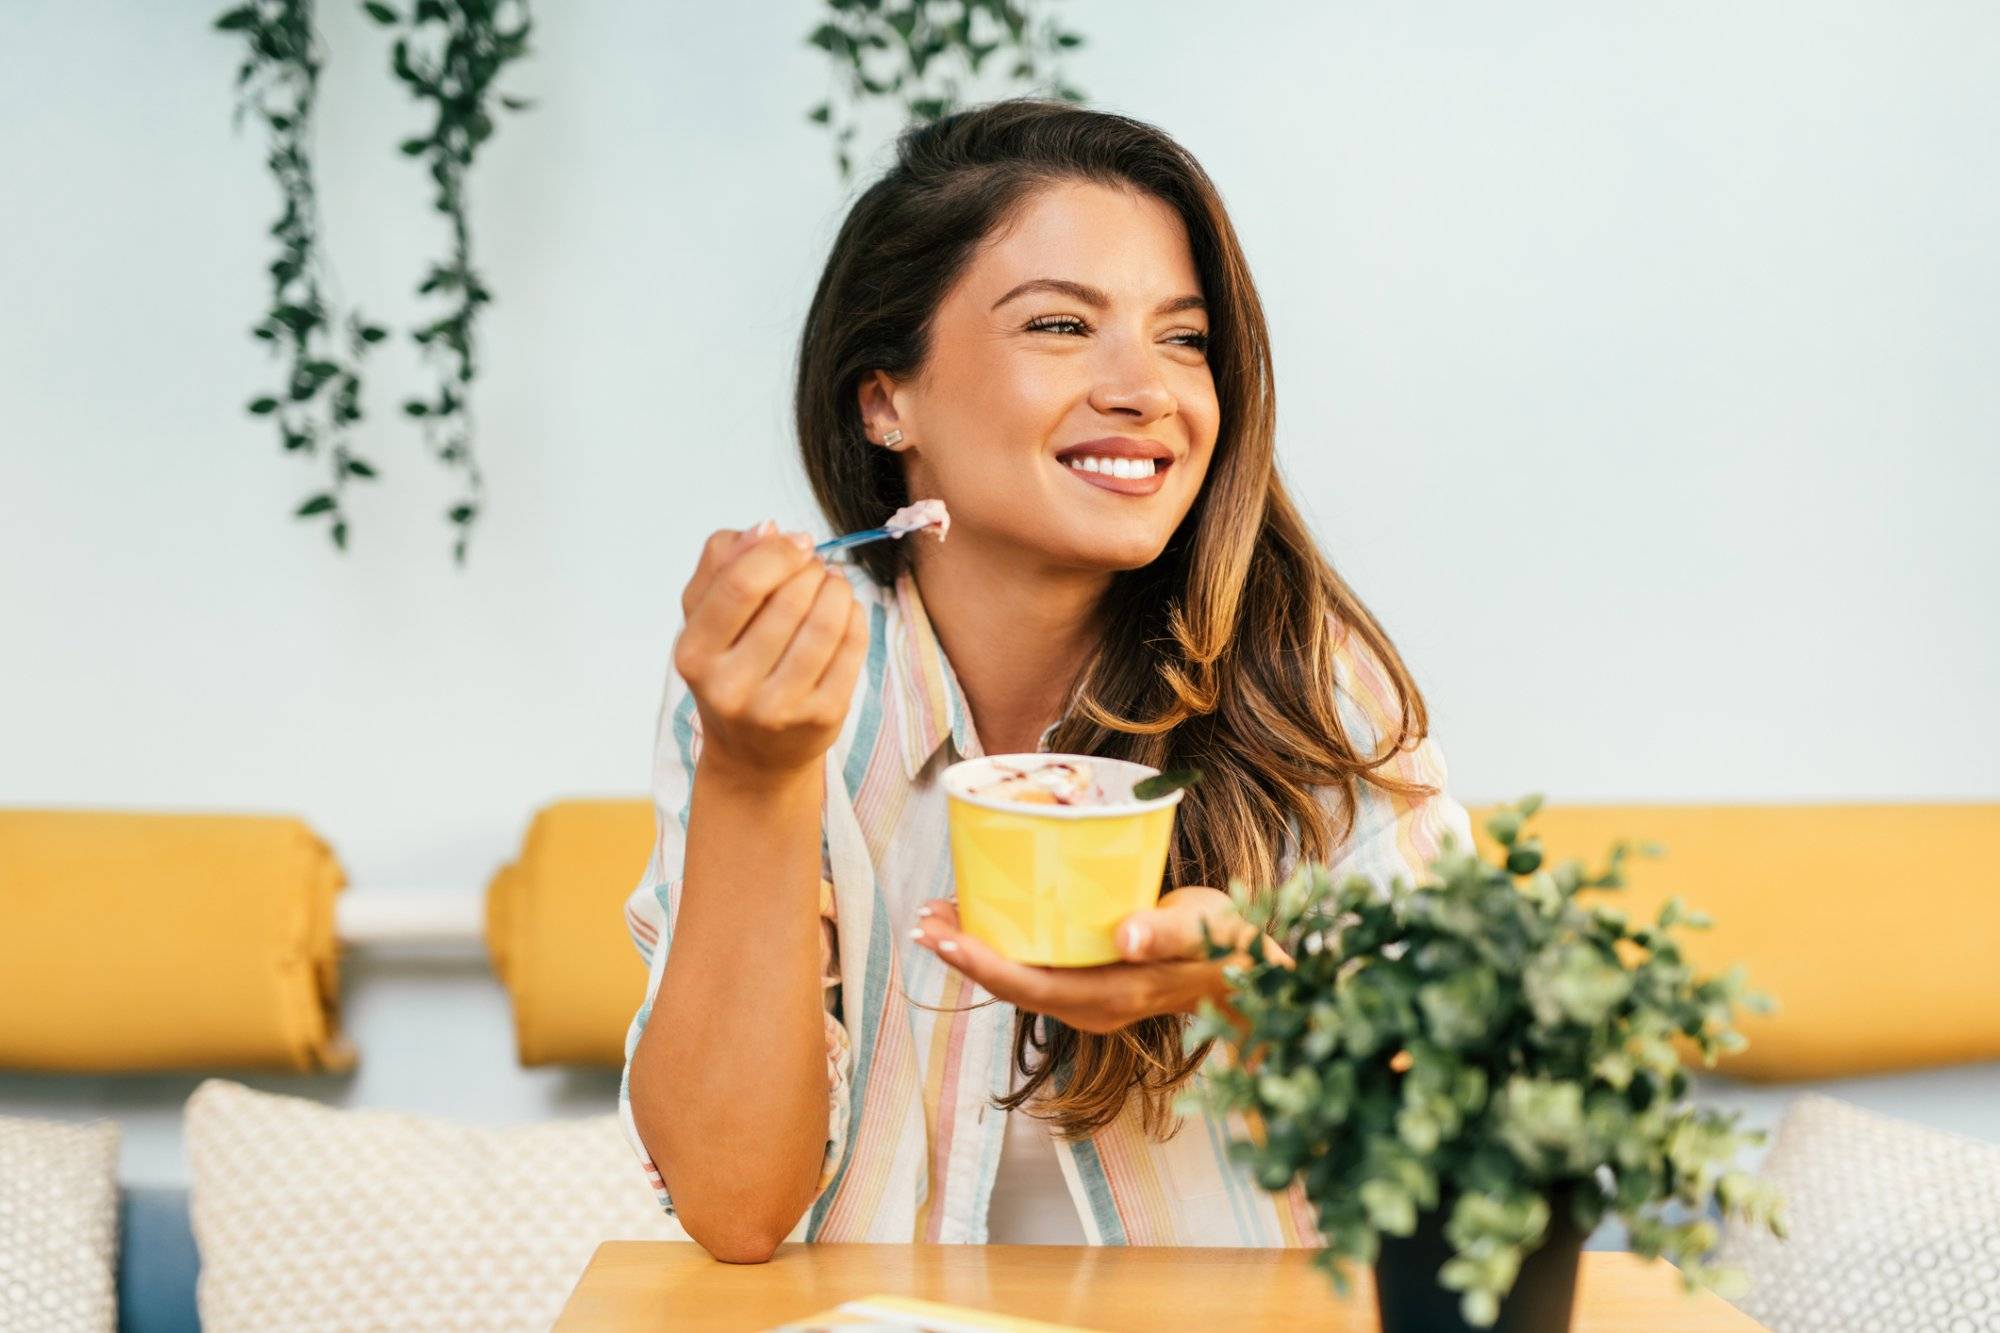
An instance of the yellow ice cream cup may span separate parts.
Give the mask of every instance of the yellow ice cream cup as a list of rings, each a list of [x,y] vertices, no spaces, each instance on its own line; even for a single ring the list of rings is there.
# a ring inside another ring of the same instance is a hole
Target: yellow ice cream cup
[[[1159,771],[1141,764],[1095,756],[1039,753],[983,756],[953,764],[943,774],[961,928],[1014,961],[1053,966],[1091,966],[1120,960],[1113,932],[1122,918],[1158,904],[1176,806],[1184,789],[1146,801],[1133,798],[1132,786]],[[1015,772],[1062,760],[1085,763],[1106,798],[1103,804],[1065,806],[1021,803],[968,794],[1004,775],[998,765]]]

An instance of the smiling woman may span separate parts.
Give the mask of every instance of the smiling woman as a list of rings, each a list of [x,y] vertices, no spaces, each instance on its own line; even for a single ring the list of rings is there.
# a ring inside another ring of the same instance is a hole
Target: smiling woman
[[[1226,989],[1200,949],[1202,928],[1248,943],[1221,884],[1268,885],[1299,856],[1383,878],[1421,876],[1447,830],[1472,841],[1416,689],[1387,636],[1319,551],[1273,469],[1275,399],[1265,319],[1217,190],[1186,151],[1154,126],[1061,103],[1013,99],[906,130],[894,165],[846,217],[804,320],[795,393],[796,430],[813,492],[836,532],[870,528],[913,500],[943,500],[953,517],[949,541],[858,545],[852,566],[824,566],[805,534],[717,532],[689,583],[656,748],[657,847],[627,912],[652,974],[628,1036],[621,1104],[629,1138],[690,1234],[722,1258],[760,1260],[782,1239],[908,1241],[1056,1240],[1071,1222],[1093,1243],[1316,1245],[1303,1191],[1266,1195],[1224,1149],[1244,1123],[1176,1124],[1171,1103],[1215,1053],[1182,1047],[1191,1012]],[[1046,750],[1205,772],[1182,800],[1157,905],[1121,922],[1121,962],[1082,968],[1039,968],[1003,959],[957,928],[941,772],[960,758]],[[1020,1146],[1030,1127],[1056,1152],[1063,1192]]]
[[[1153,560],[1192,506],[1208,472],[1219,430],[1218,392],[1206,352],[1209,317],[1185,224],[1169,204],[1122,184],[1070,180],[1051,183],[1024,198],[975,254],[930,321],[928,354],[915,376],[876,367],[857,386],[860,413],[876,434],[902,429],[903,481],[911,494],[963,497],[962,544],[918,577],[926,589],[959,587],[966,576],[996,570],[995,557],[1013,566],[1030,550],[1065,569],[1064,585],[1080,597],[1109,570],[1138,568]],[[1056,265],[1090,280],[1043,272]]]

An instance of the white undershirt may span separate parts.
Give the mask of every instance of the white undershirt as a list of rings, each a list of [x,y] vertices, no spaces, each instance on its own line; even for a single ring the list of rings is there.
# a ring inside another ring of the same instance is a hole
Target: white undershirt
[[[1063,1175],[1049,1123],[1020,1110],[1004,1112],[1007,1120],[1002,1153],[988,1207],[988,1244],[1087,1244],[1082,1225]]]

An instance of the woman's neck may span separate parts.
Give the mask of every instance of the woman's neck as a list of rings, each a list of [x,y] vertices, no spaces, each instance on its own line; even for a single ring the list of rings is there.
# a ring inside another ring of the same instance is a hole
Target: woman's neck
[[[1107,572],[1022,567],[974,549],[970,541],[956,547],[918,548],[913,570],[924,609],[964,693],[981,749],[990,754],[1028,752],[1037,749],[1042,732],[1059,718],[1070,683],[1099,641],[1101,600],[1113,577]]]

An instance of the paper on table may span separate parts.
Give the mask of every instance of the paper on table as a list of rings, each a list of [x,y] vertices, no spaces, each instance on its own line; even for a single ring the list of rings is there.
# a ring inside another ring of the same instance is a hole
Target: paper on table
[[[848,1301],[832,1309],[766,1330],[762,1333],[816,1333],[820,1330],[838,1328],[844,1333],[1038,1333],[1092,1333],[1079,1327],[1005,1315],[968,1307],[878,1293]]]

